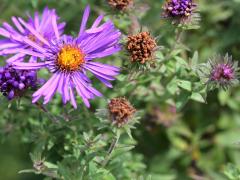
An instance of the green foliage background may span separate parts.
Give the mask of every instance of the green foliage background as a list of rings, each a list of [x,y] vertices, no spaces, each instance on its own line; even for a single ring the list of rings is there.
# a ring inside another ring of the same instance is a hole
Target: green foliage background
[[[231,163],[240,166],[239,136],[240,132],[240,88],[236,87],[226,91],[216,90],[208,94],[207,103],[201,103],[190,101],[180,110],[178,119],[170,128],[157,123],[149,124],[152,118],[150,114],[154,105],[161,108],[166,105],[164,100],[157,94],[166,89],[157,88],[156,94],[152,93],[150,88],[152,84],[141,81],[139,93],[134,95],[129,93],[133,87],[129,86],[122,88],[122,84],[118,82],[113,90],[104,88],[100,84],[98,88],[104,92],[104,96],[108,98],[119,96],[127,96],[136,108],[144,112],[139,124],[133,132],[136,145],[129,157],[133,163],[124,169],[136,169],[135,174],[140,174],[146,178],[150,175],[152,179],[161,180],[177,179],[181,180],[190,179],[195,175],[203,176],[208,179],[228,179],[224,174],[226,164]],[[56,148],[63,146],[61,140],[67,141],[63,134],[68,134],[70,138],[82,138],[77,134],[72,134],[71,128],[77,128],[79,132],[95,130],[90,124],[97,124],[93,115],[96,108],[105,108],[104,100],[94,100],[91,110],[81,107],[77,110],[83,112],[81,117],[77,116],[79,112],[74,112],[78,122],[64,122],[56,128],[45,114],[39,120],[38,110],[26,100],[22,102],[25,108],[19,110],[14,103],[9,111],[7,102],[1,98],[0,105],[0,132],[3,138],[0,147],[0,169],[1,179],[7,180],[28,179],[43,179],[43,176],[28,174],[17,174],[19,170],[32,168],[32,163],[29,154],[33,148],[34,140],[39,141],[39,145],[46,143],[44,138],[49,138],[51,142],[57,146],[49,153],[47,158],[57,162],[60,158]],[[228,53],[238,60],[240,56],[240,20],[240,0],[200,0],[199,5],[201,17],[200,29],[185,31],[182,41],[187,48],[181,53],[181,57],[187,61],[194,55],[194,51],[198,51],[199,62],[205,62],[208,58],[217,53],[223,54]],[[90,4],[93,10],[90,18],[96,18],[97,14],[102,10],[111,15],[111,11],[104,0],[0,0],[0,22],[9,21],[11,16],[24,16],[25,12],[32,12],[43,9],[46,5],[52,8],[56,8],[58,13],[67,24],[66,32],[72,33],[78,30],[83,10],[86,4]],[[148,28],[154,36],[159,36],[159,46],[171,47],[175,40],[174,33],[175,29],[164,20],[160,18],[163,0],[146,0],[138,2],[139,6],[146,6],[150,9],[140,18],[141,25]],[[51,112],[56,115],[65,111],[57,99],[52,103],[56,106],[48,106]],[[127,32],[128,20],[121,20],[115,19],[116,26]],[[103,60],[110,62],[114,60],[114,64],[120,64],[121,60],[128,61],[127,57],[116,56]],[[131,177],[130,172],[123,172],[121,176],[116,179],[127,179]],[[57,135],[56,129],[64,128],[64,133]],[[69,130],[65,129],[65,125],[69,126]],[[150,76],[145,75],[142,79]],[[152,130],[147,129],[150,125]],[[118,80],[121,82],[121,75]]]

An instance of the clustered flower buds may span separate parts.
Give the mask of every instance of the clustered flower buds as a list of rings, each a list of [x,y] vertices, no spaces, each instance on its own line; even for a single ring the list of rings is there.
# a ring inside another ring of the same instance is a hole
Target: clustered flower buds
[[[133,4],[133,0],[108,0],[108,3],[111,7],[120,11],[124,11],[125,10],[129,8],[127,7],[129,7]]]
[[[0,92],[10,100],[14,99],[13,98],[21,96],[25,91],[26,89],[31,88],[35,88],[37,85],[37,76],[35,71],[19,70],[17,70],[8,65],[4,67],[0,67]]]
[[[120,127],[128,123],[129,121],[133,116],[136,111],[136,109],[131,105],[129,101],[124,98],[120,97],[119,98],[115,98],[111,99],[108,105],[109,115],[110,113],[110,118],[114,124],[118,127]]]
[[[153,56],[157,46],[155,39],[151,36],[149,32],[142,32],[135,35],[128,36],[128,39],[126,44],[126,48],[129,53],[131,57],[131,61],[134,62],[139,62],[142,64],[146,63],[145,62],[153,59]]]
[[[180,19],[180,21],[183,21],[189,18],[193,13],[196,8],[196,4],[192,1],[194,0],[168,0],[165,4],[163,8],[164,10],[163,16],[165,17],[169,17],[176,18]]]
[[[221,88],[226,89],[231,85],[238,81],[237,79],[238,73],[238,68],[236,62],[235,65],[232,61],[232,57],[227,55],[224,57],[223,57],[219,55],[215,57],[214,58],[214,59],[209,61],[210,67],[210,72],[208,75],[208,83],[218,87],[223,87]]]

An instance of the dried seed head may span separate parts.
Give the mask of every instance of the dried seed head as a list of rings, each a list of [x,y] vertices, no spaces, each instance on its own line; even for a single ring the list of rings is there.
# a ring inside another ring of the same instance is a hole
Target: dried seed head
[[[131,105],[129,101],[124,98],[120,97],[119,98],[115,98],[111,99],[108,105],[109,115],[110,113],[110,118],[117,127],[120,127],[128,123],[130,118],[132,118],[133,115],[136,111],[136,109]]]
[[[137,62],[137,61],[143,64],[147,61],[152,60],[154,52],[157,46],[155,39],[151,36],[149,32],[142,32],[135,35],[129,36],[128,35],[128,40],[126,46],[127,51],[130,53],[132,62]]]
[[[133,0],[107,0],[109,5],[113,8],[119,10],[119,11],[123,11],[127,9],[133,4]]]
[[[162,125],[167,128],[171,127],[178,119],[180,116],[180,115],[177,111],[175,106],[167,105],[168,106],[163,106],[159,107],[157,106],[152,108],[150,112],[147,115],[145,119],[146,125],[147,130],[151,131],[155,131],[157,126],[158,125]]]

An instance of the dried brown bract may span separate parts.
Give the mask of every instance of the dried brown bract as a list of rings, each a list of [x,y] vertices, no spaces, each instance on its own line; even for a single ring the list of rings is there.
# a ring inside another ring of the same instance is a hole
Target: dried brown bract
[[[134,114],[136,111],[136,109],[131,105],[129,101],[124,98],[120,97],[119,98],[115,98],[111,99],[108,105],[109,112],[110,116],[110,119],[114,122],[112,123],[118,126],[116,127],[120,127],[128,123],[130,119]]]
[[[157,46],[157,44],[155,40],[150,34],[149,32],[142,32],[135,35],[128,36],[128,38],[126,46],[127,51],[130,53],[132,63],[133,62],[139,62],[142,64],[146,63],[148,61],[153,59],[153,56]]]
[[[119,11],[123,11],[127,9],[131,6],[133,5],[133,0],[107,0],[109,5],[113,8],[119,10]]]

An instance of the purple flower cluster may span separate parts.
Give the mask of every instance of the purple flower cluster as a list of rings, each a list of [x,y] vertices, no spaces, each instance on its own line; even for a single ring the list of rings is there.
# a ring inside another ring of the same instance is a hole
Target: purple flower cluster
[[[164,15],[167,17],[187,17],[191,15],[192,15],[194,8],[195,10],[196,4],[191,0],[168,0],[164,6],[164,11],[165,9]]]
[[[35,71],[17,70],[12,67],[8,65],[4,67],[0,67],[0,92],[10,100],[14,99],[13,98],[22,96],[25,91],[29,88],[36,88],[37,86],[37,75]]]
[[[232,61],[232,57],[227,55],[224,57],[223,57],[219,55],[214,57],[214,59],[209,61],[210,69],[209,74],[207,74],[208,78],[208,83],[213,85],[215,87],[220,87],[224,89],[226,89],[231,85],[238,81],[238,67],[237,62],[233,63]]]
[[[0,42],[0,55],[13,55],[6,61],[9,63],[17,70],[35,71],[46,67],[52,74],[49,80],[38,90],[34,93],[32,103],[36,103],[42,96],[44,100],[44,104],[48,103],[56,93],[61,94],[63,103],[70,102],[74,108],[77,108],[76,95],[80,96],[86,106],[90,106],[89,100],[103,95],[92,86],[91,80],[87,77],[87,72],[90,72],[99,80],[108,87],[112,87],[110,81],[115,80],[115,76],[119,74],[120,68],[94,61],[94,59],[106,57],[111,55],[121,50],[120,41],[121,32],[115,27],[111,19],[104,23],[101,23],[104,17],[102,14],[95,20],[90,28],[87,28],[87,23],[90,13],[90,7],[85,8],[79,32],[76,38],[68,35],[62,35],[62,31],[65,24],[64,23],[58,24],[58,16],[56,15],[54,10],[45,10],[40,21],[39,16],[35,14],[35,19],[30,19],[28,23],[20,18],[13,18],[13,21],[19,32],[17,32],[9,25],[4,23],[4,28],[0,28],[0,34],[6,38]],[[31,56],[30,60],[26,63],[25,58]]]
[[[213,69],[213,71],[211,73],[211,77],[210,77],[212,81],[226,81],[224,80],[228,81],[234,79],[234,69],[232,65],[233,64],[217,64]]]

